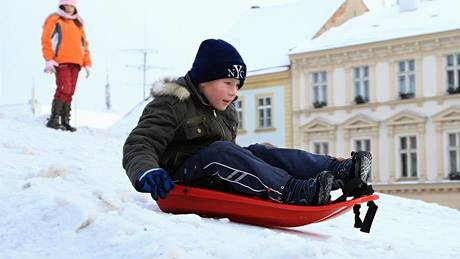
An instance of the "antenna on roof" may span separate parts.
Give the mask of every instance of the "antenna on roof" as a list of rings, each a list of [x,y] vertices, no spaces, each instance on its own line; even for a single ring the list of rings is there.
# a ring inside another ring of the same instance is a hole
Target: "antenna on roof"
[[[167,67],[157,66],[152,66],[148,65],[147,59],[147,55],[151,53],[158,53],[158,51],[154,49],[148,49],[142,48],[140,49],[129,49],[124,51],[128,51],[136,53],[139,53],[143,55],[143,63],[140,65],[126,65],[126,67],[129,67],[134,68],[143,72],[143,80],[141,85],[143,86],[143,101],[147,100],[151,96],[146,94],[146,85],[147,87],[146,77],[147,71],[151,69],[167,69]]]
[[[111,101],[111,87],[109,81],[109,73],[107,68],[106,77],[105,94],[105,98],[106,110],[109,111],[110,111],[112,106]]]
[[[36,110],[38,102],[36,98],[35,87],[35,81],[33,78],[32,85],[32,93],[30,102],[32,114],[34,117],[36,113]]]

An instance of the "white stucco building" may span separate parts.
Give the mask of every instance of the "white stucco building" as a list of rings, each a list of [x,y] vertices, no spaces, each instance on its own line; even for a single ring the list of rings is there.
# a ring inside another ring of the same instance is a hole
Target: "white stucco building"
[[[373,154],[373,172],[372,181],[379,191],[393,193],[435,201],[460,208],[460,182],[453,179],[460,170],[460,18],[457,12],[460,2],[452,0],[417,1],[413,0],[400,0],[398,5],[368,12],[324,33],[317,38],[300,44],[290,52],[293,105],[293,143],[294,147],[332,155],[348,157],[351,150],[370,150]]]

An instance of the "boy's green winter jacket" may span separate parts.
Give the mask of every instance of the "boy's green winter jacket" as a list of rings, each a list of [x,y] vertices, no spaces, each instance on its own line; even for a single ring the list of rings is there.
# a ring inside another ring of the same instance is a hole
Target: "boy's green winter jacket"
[[[136,189],[135,180],[139,173],[152,168],[162,167],[172,174],[181,166],[183,162],[203,148],[216,141],[228,141],[235,142],[238,120],[235,108],[232,104],[223,112],[215,110],[207,104],[205,98],[187,75],[172,82],[163,82],[154,86],[153,91],[154,99],[145,108],[136,127],[132,130],[123,147],[123,165],[129,178]]]

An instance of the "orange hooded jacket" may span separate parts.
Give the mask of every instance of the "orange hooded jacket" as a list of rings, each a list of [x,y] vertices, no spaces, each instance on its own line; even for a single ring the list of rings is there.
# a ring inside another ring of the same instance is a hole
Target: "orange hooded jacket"
[[[63,18],[56,14],[52,14],[47,18],[43,26],[43,31],[41,39],[43,56],[46,61],[53,60],[60,64],[65,63],[71,63],[78,64],[83,67],[91,66],[91,61],[86,36],[83,27],[84,26],[78,27],[73,20]]]

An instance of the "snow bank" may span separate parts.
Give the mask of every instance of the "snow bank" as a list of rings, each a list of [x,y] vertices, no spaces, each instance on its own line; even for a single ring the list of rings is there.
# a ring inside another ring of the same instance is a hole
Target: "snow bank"
[[[351,212],[342,217],[318,224],[290,229],[271,229],[234,223],[224,219],[208,219],[193,215],[173,215],[162,213],[147,194],[135,193],[121,165],[122,145],[127,135],[99,129],[81,128],[75,133],[51,130],[43,126],[43,121],[27,118],[10,118],[0,110],[0,227],[0,258],[460,258],[460,250],[456,231],[460,226],[460,211],[432,204],[385,195],[378,201],[379,209],[370,234],[362,233],[353,228],[353,216]]]

